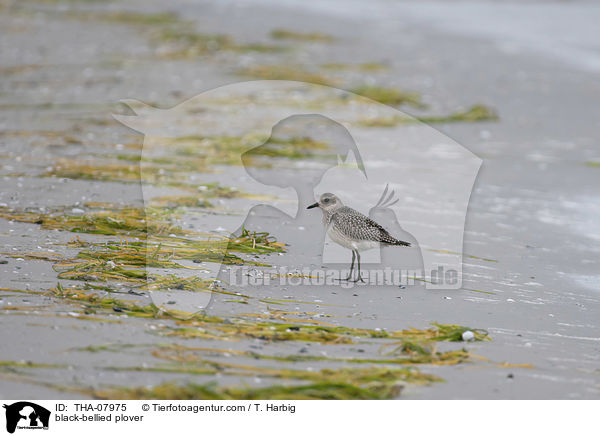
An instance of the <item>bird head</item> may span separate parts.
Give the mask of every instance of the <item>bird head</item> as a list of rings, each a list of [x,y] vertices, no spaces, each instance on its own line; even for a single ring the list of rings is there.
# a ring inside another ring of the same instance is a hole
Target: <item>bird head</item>
[[[338,208],[343,206],[342,202],[338,197],[333,194],[329,193],[325,193],[320,196],[319,201],[307,207],[307,209],[311,209],[317,207],[318,207],[325,211],[332,211]]]

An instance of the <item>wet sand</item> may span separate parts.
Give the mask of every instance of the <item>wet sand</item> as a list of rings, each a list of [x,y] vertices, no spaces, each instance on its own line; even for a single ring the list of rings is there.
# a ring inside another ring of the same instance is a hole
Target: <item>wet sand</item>
[[[311,303],[288,303],[281,309],[318,314],[332,324],[363,328],[396,330],[410,327],[425,328],[432,322],[459,324],[487,330],[492,341],[463,345],[480,358],[455,366],[422,366],[421,371],[441,376],[446,383],[406,387],[401,398],[412,399],[569,399],[598,398],[600,391],[600,288],[598,251],[599,169],[589,163],[599,161],[597,120],[600,89],[596,73],[531,50],[509,50],[493,38],[475,33],[467,35],[412,15],[358,19],[354,14],[331,16],[330,12],[289,5],[180,2],[170,8],[206,33],[227,33],[239,43],[272,43],[267,34],[273,27],[332,34],[335,44],[301,43],[292,52],[255,54],[225,51],[201,58],[157,58],[148,32],[142,25],[68,16],[68,8],[162,12],[160,3],[137,2],[87,6],[51,6],[27,2],[16,8],[3,7],[0,64],[4,70],[0,94],[3,187],[0,202],[11,208],[77,208],[90,201],[114,201],[141,206],[153,187],[139,184],[41,177],[62,158],[100,159],[124,151],[115,144],[142,145],[143,136],[112,120],[110,113],[130,113],[116,102],[131,97],[166,109],[213,87],[246,79],[233,73],[248,64],[283,63],[312,66],[327,63],[379,62],[388,68],[378,73],[349,71],[338,73],[347,87],[370,81],[421,93],[431,112],[442,115],[479,102],[493,107],[501,117],[497,122],[437,124],[435,128],[483,159],[469,204],[463,251],[478,258],[464,258],[463,290],[426,290],[423,286],[391,287],[295,287],[288,290],[276,285],[242,289],[254,299],[247,305],[235,305],[214,298],[208,312],[222,316],[271,310],[259,300],[287,298]],[[5,292],[0,297],[0,306],[33,306],[19,314],[3,309],[0,360],[69,365],[62,368],[41,368],[0,378],[0,395],[4,398],[52,398],[81,396],[44,385],[40,382],[94,387],[155,385],[169,380],[202,382],[213,381],[213,376],[110,370],[106,368],[154,365],[158,360],[146,351],[160,342],[205,346],[211,341],[164,338],[153,333],[164,321],[109,316],[122,324],[77,320],[72,307],[43,296]],[[265,218],[269,232],[290,245],[287,254],[261,257],[267,264],[297,267],[319,265],[319,248],[297,228],[319,227],[321,217],[305,214],[299,222]],[[4,252],[24,253],[52,250],[68,258],[78,250],[55,244],[73,239],[74,233],[42,229],[37,225],[1,220],[0,231]],[[0,288],[43,290],[56,286],[57,274],[48,260],[24,260],[0,254]],[[332,351],[329,345],[268,342],[254,339],[226,345],[236,349],[288,356],[310,347],[310,354],[333,353],[356,355],[356,345]],[[228,375],[218,379],[219,384],[241,383],[265,387],[273,380]],[[88,353],[75,348],[106,344],[135,344],[138,348]],[[201,214],[202,230],[219,228],[219,215]],[[223,199],[222,208],[241,211],[251,202]],[[352,205],[374,204],[375,198],[352,197]],[[291,368],[319,367],[319,363],[293,362]],[[227,182],[223,175],[206,174],[204,180]],[[377,344],[364,344],[367,353],[377,354]],[[57,132],[59,136],[31,134],[31,130]],[[110,238],[85,234],[85,240],[106,240]],[[410,114],[421,115],[419,109],[401,108]],[[227,362],[246,362],[233,355]],[[65,288],[76,281],[60,280]]]

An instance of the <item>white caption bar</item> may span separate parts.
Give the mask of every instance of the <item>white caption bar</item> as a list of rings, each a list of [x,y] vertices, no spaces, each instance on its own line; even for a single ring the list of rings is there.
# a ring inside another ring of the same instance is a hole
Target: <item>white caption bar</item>
[[[598,426],[594,419],[600,407],[600,401],[254,401],[90,401],[2,400],[4,413],[0,413],[0,434],[37,435],[115,436],[137,434],[168,435],[175,431],[184,434],[231,434],[268,436],[322,434],[369,435],[375,431],[387,434],[436,434],[468,436],[522,434],[566,435],[598,435]]]

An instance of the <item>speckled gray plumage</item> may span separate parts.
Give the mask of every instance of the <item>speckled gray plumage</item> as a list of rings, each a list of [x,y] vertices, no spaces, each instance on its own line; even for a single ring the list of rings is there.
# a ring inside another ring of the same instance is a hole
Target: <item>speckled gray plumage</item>
[[[360,251],[377,248],[380,244],[406,246],[410,246],[410,243],[398,240],[390,235],[384,228],[373,220],[359,212],[344,205],[338,197],[331,193],[325,193],[320,196],[319,201],[308,206],[307,209],[318,207],[323,211],[323,222],[327,229],[327,233],[333,242],[352,251],[352,259],[349,276],[341,280],[351,281],[355,260],[356,260],[358,272],[354,282],[360,281],[364,282],[361,274]],[[394,204],[393,192],[386,198],[387,186],[377,206],[381,205]]]
[[[360,241],[370,241],[393,245],[410,246],[410,243],[398,240],[392,236],[380,225],[370,218],[355,210],[346,206],[342,206],[331,213],[324,216],[326,226],[332,225],[337,232],[349,240]]]

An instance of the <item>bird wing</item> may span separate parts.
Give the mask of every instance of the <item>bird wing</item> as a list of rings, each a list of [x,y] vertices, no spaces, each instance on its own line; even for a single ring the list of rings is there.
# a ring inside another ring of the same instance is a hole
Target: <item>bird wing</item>
[[[368,217],[355,210],[345,206],[333,215],[331,220],[333,225],[344,234],[353,239],[389,243],[395,243],[396,239],[391,236],[383,227]]]

